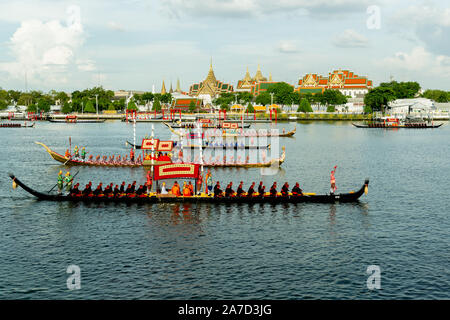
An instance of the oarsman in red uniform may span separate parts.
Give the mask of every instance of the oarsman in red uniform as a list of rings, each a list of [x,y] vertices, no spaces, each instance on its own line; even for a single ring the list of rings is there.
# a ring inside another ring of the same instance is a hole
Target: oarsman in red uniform
[[[93,193],[95,196],[99,196],[98,195],[103,193],[102,187],[102,183],[101,183],[97,186],[96,191],[95,189]]]
[[[120,192],[118,185],[115,185],[113,192],[114,196],[117,196]]]
[[[255,186],[255,182],[253,182],[249,188],[247,192],[247,195],[248,197],[252,197],[255,192],[254,188]]]
[[[258,193],[260,194],[264,191],[262,190],[266,188],[263,186],[263,182],[261,180],[260,183],[258,187]]]
[[[131,191],[132,189],[131,193],[134,193],[136,190],[136,181],[133,181],[132,185],[131,186]]]
[[[283,186],[281,190],[282,197],[283,196],[288,196],[289,194],[289,184],[286,182]]]
[[[74,185],[70,192],[70,196],[71,194],[72,196],[80,194],[82,192],[77,188],[79,187],[79,183],[78,183]]]
[[[264,197],[265,195],[265,186],[261,186],[260,190],[259,188],[257,189],[261,191],[259,191],[259,197]]]
[[[214,196],[215,197],[221,197],[223,195],[223,191],[221,190],[219,181],[218,180],[213,190]]]
[[[137,195],[139,196],[144,194],[144,186],[142,185],[141,184],[136,192],[136,196]]]
[[[337,189],[336,185],[335,174],[337,167],[338,166],[334,166],[334,170],[331,171],[330,178],[330,193],[333,194]]]
[[[303,195],[302,189],[299,187],[299,183],[297,182],[292,190],[292,195],[294,196],[298,196]]]
[[[243,189],[243,181],[241,181],[236,192],[237,197],[239,197],[243,195],[245,193]]]
[[[109,186],[108,184],[103,192],[104,195],[107,196],[112,192],[110,184]]]
[[[131,148],[130,153],[130,161],[133,162],[134,162],[134,152],[133,148]]]
[[[277,185],[276,182],[274,182],[270,190],[270,195],[274,197],[278,196],[277,195],[277,191],[276,189]]]

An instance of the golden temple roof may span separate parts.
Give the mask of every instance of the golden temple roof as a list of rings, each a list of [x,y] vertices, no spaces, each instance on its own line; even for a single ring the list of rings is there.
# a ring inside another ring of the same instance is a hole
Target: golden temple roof
[[[260,71],[260,66],[258,63],[258,68],[256,73],[253,79],[254,81],[259,82],[263,81],[267,81],[267,77],[266,79],[262,74],[261,69]]]
[[[168,93],[167,92],[165,86],[164,79],[162,83],[161,95]]]

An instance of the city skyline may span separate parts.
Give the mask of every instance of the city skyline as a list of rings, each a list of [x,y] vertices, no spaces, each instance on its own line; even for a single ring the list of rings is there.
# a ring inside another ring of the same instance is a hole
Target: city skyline
[[[297,86],[298,80],[308,73],[328,74],[329,70],[346,69],[373,79],[374,85],[393,79],[397,81],[416,81],[425,89],[449,89],[450,77],[450,8],[442,1],[398,1],[393,4],[387,1],[319,1],[287,0],[276,4],[268,1],[187,1],[176,0],[154,1],[119,1],[112,3],[105,1],[45,1],[15,1],[11,3],[0,3],[0,25],[3,31],[0,40],[0,88],[21,90],[57,90],[72,91],[100,85],[107,89],[152,91],[153,84],[158,91],[164,79],[167,87],[180,80],[182,90],[187,91],[191,85],[203,80],[208,71],[211,57],[217,78],[236,87],[238,80],[242,79],[248,67],[251,74],[255,73],[259,64],[266,77],[270,73],[275,81],[284,81]]]

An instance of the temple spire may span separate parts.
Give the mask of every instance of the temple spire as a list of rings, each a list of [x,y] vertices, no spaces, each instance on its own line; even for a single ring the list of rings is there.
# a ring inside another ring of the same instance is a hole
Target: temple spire
[[[250,83],[252,79],[251,78],[248,68],[248,67],[247,65],[247,70],[243,80],[244,80],[245,83],[248,84]]]
[[[263,76],[261,71],[260,68],[260,64],[258,64],[258,68],[256,73],[254,79],[256,82],[266,81],[267,79]]]
[[[180,81],[178,77],[177,80],[176,92],[181,93]]]
[[[162,83],[161,95],[168,93],[167,92],[165,86],[164,79]]]

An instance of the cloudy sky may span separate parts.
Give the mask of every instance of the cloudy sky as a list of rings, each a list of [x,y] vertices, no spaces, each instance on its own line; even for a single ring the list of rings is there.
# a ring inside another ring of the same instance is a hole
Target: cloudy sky
[[[448,0],[411,1],[401,0],[231,0],[142,0],[74,0],[70,1],[32,0],[0,0],[0,88],[25,90],[25,82],[29,89],[46,91],[53,89],[70,91],[92,87],[99,84],[108,89],[151,90],[154,84],[159,91],[164,78],[167,87],[179,78],[183,89],[187,90],[192,83],[203,80],[207,74],[211,57],[216,76],[220,80],[234,84],[243,77],[247,67],[253,76],[259,63],[265,77],[271,72],[273,79],[296,84],[299,78],[310,72],[325,74],[337,68],[349,69],[360,75],[366,75],[377,84],[392,78],[398,81],[418,81],[424,89],[431,88],[450,90],[450,6]]]

